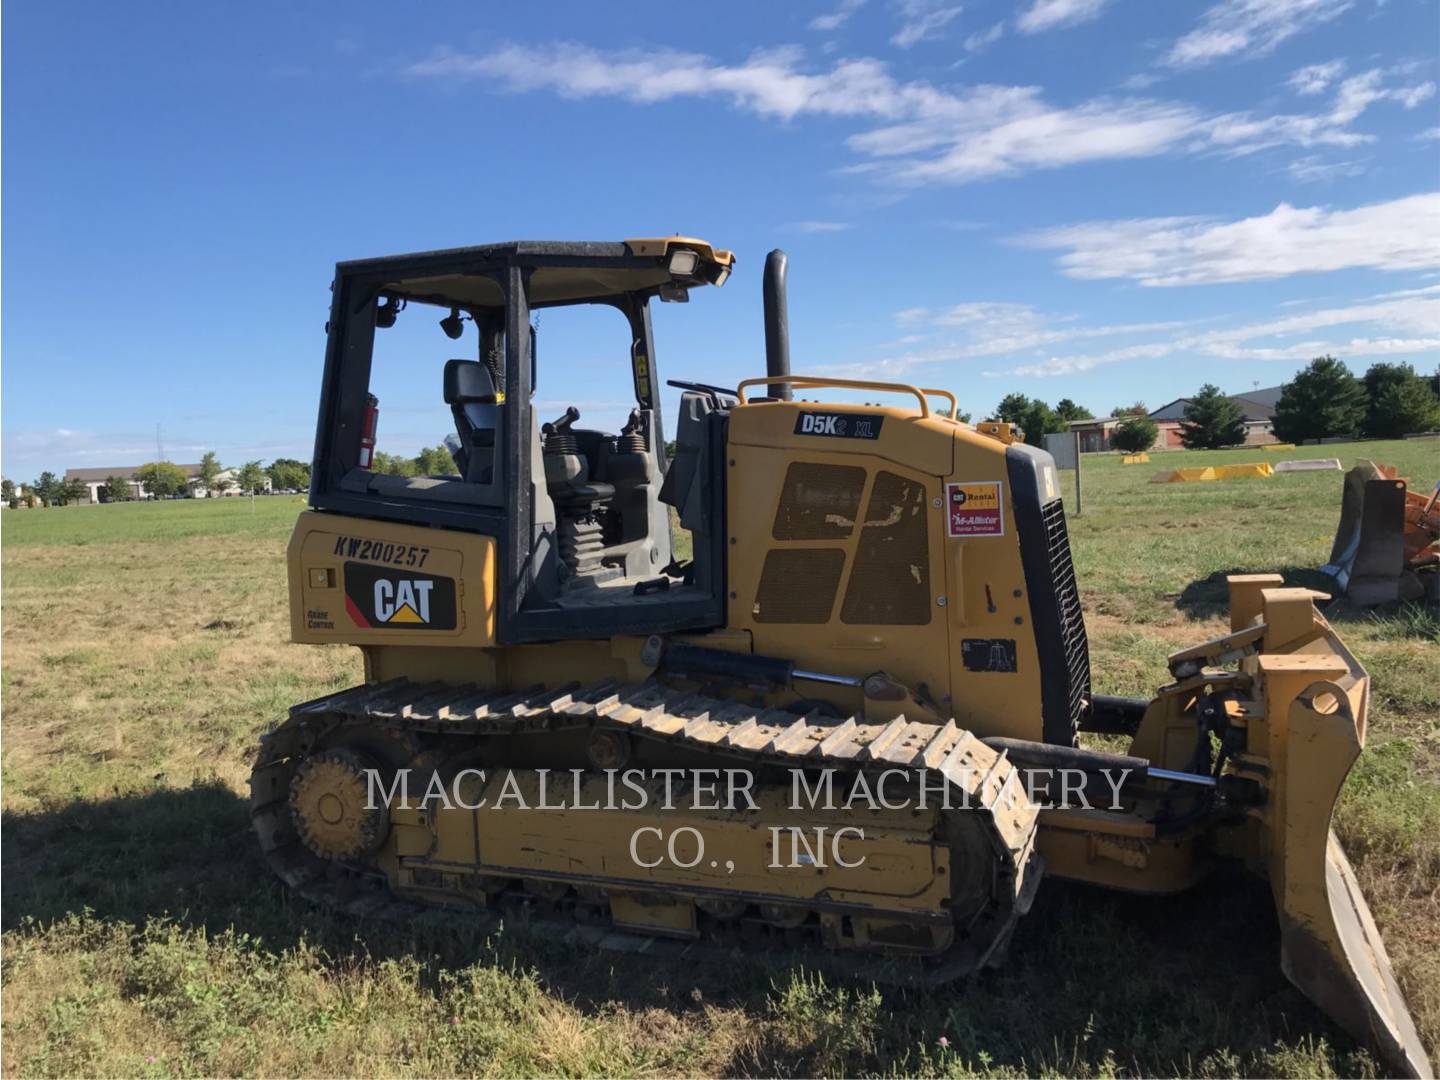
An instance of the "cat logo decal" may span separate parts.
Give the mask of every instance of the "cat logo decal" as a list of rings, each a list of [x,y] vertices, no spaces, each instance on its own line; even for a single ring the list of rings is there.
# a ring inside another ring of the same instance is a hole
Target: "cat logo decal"
[[[358,562],[348,562],[344,565],[346,610],[356,627],[371,629],[451,630],[456,629],[456,592],[454,579],[419,574]]]

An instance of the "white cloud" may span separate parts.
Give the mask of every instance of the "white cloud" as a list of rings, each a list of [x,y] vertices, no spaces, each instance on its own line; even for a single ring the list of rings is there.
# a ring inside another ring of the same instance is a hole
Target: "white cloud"
[[[1352,362],[1381,357],[1420,356],[1440,351],[1440,288],[1439,284],[1401,290],[1264,320],[1182,320],[1086,325],[1077,316],[1049,314],[1021,302],[972,301],[941,308],[910,308],[895,314],[896,323],[910,332],[879,348],[885,350],[904,349],[896,354],[825,366],[825,373],[944,380],[943,366],[988,358],[1012,358],[1013,366],[979,371],[985,378],[1067,376],[1114,364],[1163,361],[1173,366],[1195,359],[1235,360],[1249,363],[1302,361],[1328,353]],[[1098,351],[1063,352],[1064,347],[1087,342],[1112,343]],[[906,348],[923,341],[925,348]]]
[[[1394,101],[1407,109],[1413,109],[1435,93],[1435,84],[1431,81],[1400,87],[1384,87],[1382,83],[1385,73],[1376,68],[1364,73],[1344,80],[1339,86],[1331,116],[1333,122],[1340,125],[1347,124],[1356,118],[1373,103],[1384,101]]]
[[[973,53],[982,51],[1001,38],[1004,34],[1006,25],[1005,21],[1001,20],[985,30],[971,34],[964,40],[964,48],[969,52]]]
[[[1316,155],[1310,155],[1291,162],[1287,167],[1287,171],[1293,179],[1303,183],[1318,182],[1325,182],[1341,178],[1363,175],[1367,170],[1367,166],[1361,161],[1338,161],[1328,162]]]
[[[922,307],[904,309],[895,314],[896,325],[907,330],[925,329],[926,334],[909,333],[891,345],[909,344],[923,340],[935,342],[926,348],[872,361],[857,362],[827,369],[832,374],[863,371],[868,363],[880,363],[888,374],[898,376],[934,365],[980,358],[1029,354],[1067,342],[1128,337],[1178,330],[1195,324],[1183,321],[1158,321],[1087,326],[1075,316],[1053,316],[1024,303],[971,301],[936,310]]]
[[[1389,270],[1412,270],[1440,266],[1440,193],[1417,195],[1349,210],[1333,210],[1323,207],[1296,208],[1282,202],[1270,214],[1228,222],[1183,217],[1095,222],[1044,230],[1019,238],[1025,246],[1066,251],[1057,262],[1068,276],[1085,279],[1128,278],[1146,286],[1168,286],[1256,280],[1305,273],[1365,267]]]
[[[961,183],[1038,168],[1053,168],[1084,161],[1148,157],[1175,149],[1199,130],[1203,117],[1187,106],[1162,102],[1099,99],[1066,109],[1046,104],[1035,87],[977,86],[962,99],[955,99],[945,113],[881,127],[849,138],[849,146],[871,157],[896,159],[884,171],[890,181],[909,186],[939,183]]]
[[[485,80],[512,91],[551,90],[567,98],[610,96],[645,104],[692,96],[718,97],[763,116],[788,120],[803,112],[834,116],[896,117],[935,109],[948,97],[923,83],[897,83],[879,61],[871,59],[840,60],[827,72],[812,74],[796,70],[803,56],[798,49],[786,48],[755,52],[741,65],[717,64],[701,54],[651,50],[608,54],[583,45],[558,43],[542,46],[509,45],[479,56],[443,49],[404,70],[412,76],[444,78],[458,81]]]
[[[1387,85],[1394,72],[1370,71],[1341,82],[1331,108],[1319,114],[1258,116],[1249,112],[1209,115],[1190,105],[1140,97],[1100,97],[1061,107],[1046,101],[1038,87],[985,84],[942,89],[924,81],[898,81],[881,61],[865,57],[839,60],[825,70],[806,66],[801,49],[787,48],[756,52],[740,63],[724,64],[700,54],[653,50],[607,53],[582,45],[559,43],[539,46],[506,45],[484,54],[466,54],[443,49],[403,70],[410,77],[469,82],[512,92],[547,90],[567,98],[610,97],[645,104],[690,97],[715,98],[763,117],[785,121],[808,115],[847,118],[866,125],[846,142],[867,160],[849,167],[897,187],[964,183],[990,177],[1093,161],[1212,152],[1243,154],[1274,146],[1355,146],[1372,138],[1349,127],[1371,104],[1389,100],[1410,108],[1434,90],[1432,84]]]
[[[817,16],[810,21],[809,25],[810,29],[827,32],[833,31],[844,25],[859,8],[863,6],[866,0],[840,0],[839,4],[833,11]]]
[[[898,6],[902,19],[900,28],[891,39],[891,43],[901,48],[908,48],[928,38],[935,36],[947,25],[962,13],[963,7],[959,5],[945,6],[935,0],[899,0]]]
[[[812,220],[805,220],[788,223],[780,227],[786,231],[807,234],[821,234],[841,232],[853,227],[851,223],[843,222]]]
[[[1212,118],[1204,124],[1205,136],[1214,148],[1230,154],[1247,154],[1281,145],[1351,147],[1374,141],[1373,136],[1352,130],[1350,126],[1372,105],[1383,102],[1394,102],[1407,109],[1412,109],[1435,93],[1434,83],[1426,82],[1400,86],[1385,86],[1384,81],[1389,75],[1400,74],[1399,70],[1372,69],[1339,82],[1330,110],[1315,114],[1282,114],[1266,117],[1256,117],[1249,113],[1228,114]]]
[[[1435,94],[1436,85],[1432,80],[1423,83],[1400,89],[1394,92],[1392,97],[1407,109],[1412,109],[1427,100]]]
[[[964,328],[968,333],[968,341],[945,350],[946,359],[962,359],[1020,353],[1071,341],[1150,333],[1176,329],[1187,324],[1179,321],[1162,321],[1091,326],[1080,325],[1069,319],[1056,320],[1025,304],[1001,303],[967,303],[957,305],[940,313],[933,321],[937,327]]]
[[[1338,58],[1327,62],[1308,65],[1297,70],[1287,79],[1287,84],[1297,93],[1303,96],[1314,96],[1326,90],[1343,71],[1346,62]]]
[[[1099,16],[1109,0],[1033,0],[1031,6],[1016,18],[1016,27],[1021,33],[1032,34],[1091,21]]]
[[[61,474],[67,468],[136,466],[156,460],[157,451],[154,432],[107,432],[57,428],[46,431],[6,430],[2,441],[6,476],[18,482],[28,482],[43,469]],[[165,436],[163,449],[170,460],[181,462],[197,462],[206,451],[215,451],[225,463],[236,463],[249,459],[305,455],[302,441],[282,437],[263,442],[253,438],[242,441],[199,441],[191,434]]]
[[[1132,92],[1145,90],[1161,81],[1161,77],[1153,73],[1147,72],[1142,72],[1131,75],[1117,84],[1120,90]]]
[[[1422,131],[1413,136],[1415,141],[1433,141],[1440,140],[1440,125],[1438,125]]]
[[[1200,66],[1224,57],[1250,58],[1266,54],[1290,37],[1335,18],[1353,6],[1355,0],[1221,0],[1205,12],[1198,27],[1177,40],[1162,61],[1172,67]]]
[[[1440,345],[1440,286],[1397,294],[1395,298],[1367,301],[1223,329],[1193,333],[1091,354],[1053,356],[1041,362],[1020,364],[1006,371],[986,371],[987,376],[1053,376],[1074,374],[1117,363],[1192,355],[1252,362],[1306,360],[1326,353],[1348,360],[1387,356],[1433,353]],[[1349,328],[1347,333],[1296,338],[1342,327]]]

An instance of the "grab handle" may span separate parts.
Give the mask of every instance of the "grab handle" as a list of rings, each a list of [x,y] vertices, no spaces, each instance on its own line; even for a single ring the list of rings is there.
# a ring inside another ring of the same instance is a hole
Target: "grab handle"
[[[736,389],[740,406],[747,403],[746,387],[779,383],[788,383],[797,388],[831,387],[913,394],[919,403],[921,418],[929,418],[931,414],[926,393],[942,394],[949,397],[952,404],[952,414],[958,408],[954,396],[947,391],[924,391],[914,385],[827,377],[788,374],[782,375],[757,377],[741,381]]]

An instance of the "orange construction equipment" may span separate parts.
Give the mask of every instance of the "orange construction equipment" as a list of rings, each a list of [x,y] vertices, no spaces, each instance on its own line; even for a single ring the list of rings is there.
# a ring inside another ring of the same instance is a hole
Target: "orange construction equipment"
[[[1330,558],[1321,571],[1332,576],[1351,603],[1367,606],[1434,595],[1440,576],[1440,483],[1429,496],[1408,489],[1408,480],[1398,477],[1396,468],[1364,461],[1348,472],[1344,479],[1341,515]]]

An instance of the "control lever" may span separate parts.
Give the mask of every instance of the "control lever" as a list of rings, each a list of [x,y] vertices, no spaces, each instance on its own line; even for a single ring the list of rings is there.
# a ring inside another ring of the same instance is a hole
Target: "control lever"
[[[547,435],[568,433],[571,426],[580,419],[580,411],[575,407],[570,405],[562,416],[553,421],[544,423],[541,429],[543,434]]]

